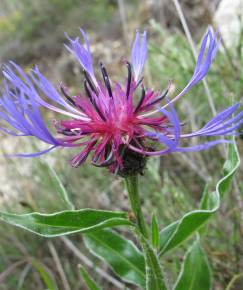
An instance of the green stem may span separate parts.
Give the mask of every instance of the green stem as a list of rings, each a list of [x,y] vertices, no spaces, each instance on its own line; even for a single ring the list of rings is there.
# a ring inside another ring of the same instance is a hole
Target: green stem
[[[147,238],[149,236],[148,235],[141,207],[141,203],[138,190],[138,177],[137,175],[133,175],[125,178],[126,187],[128,192],[130,202],[133,214],[135,215],[136,221],[139,229],[143,236]]]
[[[135,216],[137,224],[137,228],[135,229],[135,233],[140,243],[143,250],[145,260],[146,268],[146,290],[167,290],[162,271],[160,265],[158,257],[156,253],[153,249],[149,242],[147,229],[146,226],[142,211],[138,188],[138,177],[139,176],[136,175],[125,178],[126,185],[129,196],[132,211]]]

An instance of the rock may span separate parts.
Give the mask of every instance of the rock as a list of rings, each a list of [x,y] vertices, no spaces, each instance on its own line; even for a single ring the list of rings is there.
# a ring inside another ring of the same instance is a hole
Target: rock
[[[243,0],[222,0],[214,16],[214,21],[220,32],[224,40],[227,47],[236,46],[239,42],[239,37],[241,28],[242,30],[243,20]],[[242,20],[239,19],[241,18]]]

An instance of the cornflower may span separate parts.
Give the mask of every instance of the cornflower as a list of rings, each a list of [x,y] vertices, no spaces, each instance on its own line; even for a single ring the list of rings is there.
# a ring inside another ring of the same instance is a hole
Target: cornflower
[[[137,30],[131,51],[131,61],[123,62],[127,69],[127,76],[123,83],[111,82],[107,71],[103,63],[99,63],[102,81],[97,79],[94,72],[89,41],[84,31],[80,29],[84,41],[81,43],[78,37],[73,40],[67,35],[69,43],[66,47],[75,57],[82,67],[84,76],[83,92],[71,97],[66,87],[61,84],[57,89],[47,80],[39,70],[37,66],[27,74],[13,61],[3,67],[4,85],[0,102],[0,118],[9,125],[0,128],[4,132],[13,136],[32,136],[50,145],[48,149],[34,153],[23,153],[10,155],[20,157],[35,157],[61,147],[73,148],[78,147],[80,152],[73,157],[70,162],[73,167],[77,167],[83,164],[91,154],[92,164],[99,167],[108,167],[111,172],[126,176],[143,171],[147,156],[158,156],[176,152],[185,152],[205,150],[220,143],[226,143],[230,142],[222,137],[193,146],[185,147],[181,146],[181,140],[196,137],[214,137],[238,135],[237,131],[243,122],[243,111],[236,113],[241,104],[237,103],[227,108],[214,117],[200,129],[194,132],[186,133],[181,132],[182,125],[172,104],[179,99],[192,87],[205,77],[218,50],[220,42],[215,34],[209,28],[203,39],[193,75],[183,90],[176,96],[170,99],[168,96],[170,83],[165,91],[161,92],[145,88],[142,73],[147,57],[147,37],[146,32],[140,34]],[[40,113],[40,108],[45,108],[60,114],[66,119],[55,120],[51,123],[56,132],[55,136],[44,122]]]

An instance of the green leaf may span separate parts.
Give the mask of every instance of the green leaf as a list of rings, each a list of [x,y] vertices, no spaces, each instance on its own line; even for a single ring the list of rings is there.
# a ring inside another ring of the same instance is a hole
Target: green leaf
[[[159,246],[159,233],[158,222],[156,217],[154,213],[152,217],[151,230],[151,235],[152,245],[156,250]]]
[[[120,276],[123,280],[138,285],[144,289],[145,285],[145,265],[144,258],[142,254],[132,242],[128,239],[126,239],[114,232],[110,230],[102,230],[96,232],[85,235],[84,240],[86,246],[91,252],[91,253],[100,258],[107,263],[108,263],[115,273]]]
[[[225,290],[231,290],[236,289],[235,286],[236,286],[235,284],[237,283],[234,283],[238,280],[240,280],[239,282],[240,284],[243,278],[243,272],[240,273],[236,274],[235,274],[230,281],[227,286]]]
[[[186,214],[179,220],[169,225],[160,232],[160,255],[161,255],[172,249],[176,247],[183,242],[199,229],[202,225],[206,223],[211,216],[219,209],[220,204],[220,200],[229,189],[233,177],[236,171],[240,164],[240,160],[239,156],[235,142],[233,144],[229,144],[228,149],[228,157],[224,165],[224,176],[219,181],[216,186],[216,191],[209,193],[206,192],[200,210],[192,211]]]
[[[57,174],[54,168],[47,163],[46,164],[50,172],[51,176],[52,177],[58,192],[59,193],[61,198],[65,203],[69,209],[74,210],[74,206],[71,201],[69,197],[69,195],[66,190],[61,180]]]
[[[207,183],[204,189],[202,197],[200,201],[200,210],[206,210],[212,208],[213,208],[213,203],[212,205],[213,200],[210,196],[211,193],[210,193],[208,189],[208,185]],[[208,228],[208,224],[206,223],[200,227],[199,231],[198,231],[201,237],[204,235],[206,235]],[[210,203],[211,201],[211,205]]]
[[[181,271],[173,289],[174,290],[210,290],[212,281],[211,276],[211,272],[207,258],[200,246],[199,238],[189,249],[185,257],[184,263],[183,263]]]
[[[146,274],[146,290],[165,290],[167,289],[162,271],[157,255],[151,247],[146,239],[142,236],[141,235],[140,239],[143,250],[145,254]]]
[[[88,209],[81,209],[83,210],[68,211],[64,211],[51,214],[32,213],[28,214],[15,214],[0,212],[0,219],[8,223],[45,237],[52,237],[70,234],[79,232],[84,233],[102,229],[103,228],[118,226],[123,225],[133,225],[127,218],[127,213],[123,212],[118,212],[98,210]]]
[[[79,267],[81,275],[89,290],[101,290],[96,284],[93,279],[92,279],[88,273],[81,264],[80,266],[79,264]]]
[[[206,185],[203,192],[202,197],[200,201],[200,209],[202,210],[206,210],[211,207],[213,207],[208,204],[208,203],[210,199],[209,196],[208,184],[206,184]]]
[[[31,262],[32,265],[40,275],[44,283],[48,290],[57,290],[56,282],[47,269],[47,267],[43,264],[37,260],[32,258],[30,262]]]

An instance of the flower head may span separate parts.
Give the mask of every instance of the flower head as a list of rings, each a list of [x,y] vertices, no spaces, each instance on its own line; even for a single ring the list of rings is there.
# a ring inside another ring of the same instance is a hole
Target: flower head
[[[137,31],[132,48],[131,57],[131,63],[126,62],[127,74],[124,83],[112,82],[104,65],[100,63],[99,67],[102,81],[96,79],[93,68],[89,43],[85,31],[81,30],[85,45],[80,44],[78,37],[74,40],[68,37],[70,44],[67,48],[77,59],[82,66],[84,75],[83,92],[74,96],[70,96],[66,87],[60,85],[58,90],[43,76],[36,66],[28,75],[17,65],[12,62],[4,68],[5,84],[0,102],[0,118],[10,126],[0,128],[5,133],[15,136],[33,136],[52,146],[48,149],[37,153],[17,154],[15,156],[28,157],[33,157],[58,147],[78,147],[81,151],[71,159],[71,165],[78,168],[91,154],[92,164],[99,167],[107,166],[113,172],[117,172],[124,176],[143,171],[146,156],[161,155],[176,152],[182,152],[204,150],[217,144],[230,141],[219,139],[190,147],[181,147],[181,140],[201,136],[221,136],[236,135],[236,131],[243,122],[243,112],[236,114],[240,104],[234,105],[226,109],[213,118],[202,128],[195,132],[185,134],[181,132],[181,125],[173,104],[193,86],[205,77],[216,54],[218,48],[217,35],[213,35],[209,28],[203,39],[193,76],[187,85],[178,95],[171,99],[168,98],[169,86],[163,93],[145,88],[141,75],[147,56],[147,44],[146,31],[141,35]],[[55,137],[44,123],[40,113],[41,106],[67,117],[53,121],[53,126],[56,132]]]

